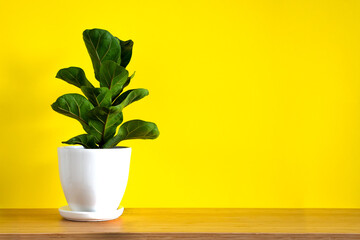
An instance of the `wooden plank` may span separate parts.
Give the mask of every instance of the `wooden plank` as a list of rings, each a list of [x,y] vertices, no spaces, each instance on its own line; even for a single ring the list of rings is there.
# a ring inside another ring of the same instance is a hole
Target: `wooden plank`
[[[291,240],[318,239],[322,240],[335,239],[339,240],[344,239],[360,240],[360,209],[125,209],[123,216],[116,220],[105,222],[73,222],[62,219],[57,209],[0,209],[0,239],[113,239],[127,239],[131,240],[144,239],[191,239],[229,239],[252,240],[259,239],[270,240],[274,239]]]

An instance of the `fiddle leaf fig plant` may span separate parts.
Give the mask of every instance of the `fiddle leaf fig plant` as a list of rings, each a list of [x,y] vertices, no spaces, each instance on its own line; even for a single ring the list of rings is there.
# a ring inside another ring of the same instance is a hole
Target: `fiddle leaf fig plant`
[[[128,86],[131,80],[134,76],[134,72],[130,77],[126,68],[132,58],[133,40],[122,41],[105,30],[99,29],[92,29],[83,31],[83,38],[93,66],[96,80],[98,80],[100,87],[94,87],[87,78],[84,71],[81,68],[75,67],[64,68],[59,70],[56,77],[80,88],[84,96],[76,93],[66,94],[58,98],[51,106],[54,111],[75,119],[79,121],[86,133],[74,137],[62,143],[69,144],[77,144],[81,145],[85,148],[113,148],[123,140],[132,139],[156,139],[159,135],[159,131],[155,123],[138,120],[131,120],[122,124],[123,120],[123,109],[132,103],[141,99],[149,94],[148,89],[131,89],[123,92],[124,88]]]

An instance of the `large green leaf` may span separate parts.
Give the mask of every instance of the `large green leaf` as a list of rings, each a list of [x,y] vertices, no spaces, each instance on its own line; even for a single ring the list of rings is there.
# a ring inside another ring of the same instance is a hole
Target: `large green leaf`
[[[132,75],[129,77],[128,77],[127,81],[124,85],[123,88],[124,88],[129,85],[129,84],[131,80],[135,75],[136,72],[134,71]]]
[[[100,67],[104,61],[109,60],[117,62],[121,59],[121,49],[119,41],[106,30],[98,29],[90,29],[83,31],[83,38],[87,49],[89,54],[92,61],[96,79],[100,80],[99,75]]]
[[[140,89],[135,89],[129,90],[121,94],[113,103],[113,105],[122,110],[124,108],[133,102],[137,101],[141,99],[149,94],[149,91],[146,89],[138,88]]]
[[[65,81],[80,88],[83,86],[89,87],[93,87],[93,86],[88,80],[85,75],[84,71],[80,68],[76,67],[71,67],[67,68],[64,68],[59,70],[56,76],[56,77]]]
[[[95,142],[94,136],[87,134],[83,134],[72,138],[67,141],[62,142],[62,143],[67,144],[72,144],[70,145],[77,144],[81,145],[85,148],[89,149],[98,148],[98,147]]]
[[[102,147],[105,148],[110,148],[114,147],[120,142],[124,140],[131,139],[154,139],[158,137],[159,135],[159,131],[156,124],[151,122],[148,122],[140,120],[132,120],[127,122],[126,122],[120,126],[119,130],[116,136],[108,140]]]
[[[112,97],[114,97],[118,95],[122,90],[124,85],[127,81],[129,72],[124,68],[115,62],[111,61],[104,61],[100,68],[100,86],[102,87],[106,87],[110,89],[112,93]]]
[[[125,69],[127,65],[128,65],[130,61],[132,56],[133,44],[134,44],[132,40],[123,41],[119,39],[118,39],[120,43],[121,49],[121,60],[119,61],[120,65],[124,67]]]
[[[60,113],[78,120],[82,125],[85,131],[89,132],[88,118],[87,114],[90,110],[94,108],[92,104],[83,96],[79,94],[65,94],[57,99],[51,106],[53,110]]]
[[[108,108],[104,107],[96,107],[89,112],[89,120],[90,132],[95,138],[97,143],[102,144],[107,141],[115,135],[117,126],[121,124],[123,120],[123,116],[122,112],[113,107]]]
[[[122,86],[121,90],[117,96],[113,97],[113,103],[116,102],[117,98],[121,97],[120,96],[121,91],[122,92],[124,88],[128,86],[131,80],[135,75],[135,70],[132,75],[127,78],[127,80],[123,86]]]
[[[98,88],[86,87],[82,87],[81,89],[84,94],[94,106],[110,107],[112,103],[112,94],[110,90],[108,88],[104,87]]]

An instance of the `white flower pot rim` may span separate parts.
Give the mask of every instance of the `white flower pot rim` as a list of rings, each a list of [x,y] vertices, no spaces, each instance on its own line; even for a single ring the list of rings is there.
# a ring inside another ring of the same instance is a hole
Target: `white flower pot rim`
[[[82,146],[60,146],[62,147],[58,147],[58,149],[66,149],[78,151],[119,151],[127,149],[131,149],[131,147],[119,146],[112,148],[103,148],[89,149],[85,148]]]

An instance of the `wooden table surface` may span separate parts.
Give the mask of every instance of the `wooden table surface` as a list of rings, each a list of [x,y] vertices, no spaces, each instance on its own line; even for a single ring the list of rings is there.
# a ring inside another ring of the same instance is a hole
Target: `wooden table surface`
[[[336,239],[360,239],[360,209],[125,209],[124,213],[119,219],[105,222],[75,222],[64,220],[59,214],[57,209],[0,209],[0,239],[131,239],[168,239],[242,239],[246,240],[263,239],[273,239],[290,240],[319,239],[323,240]]]

